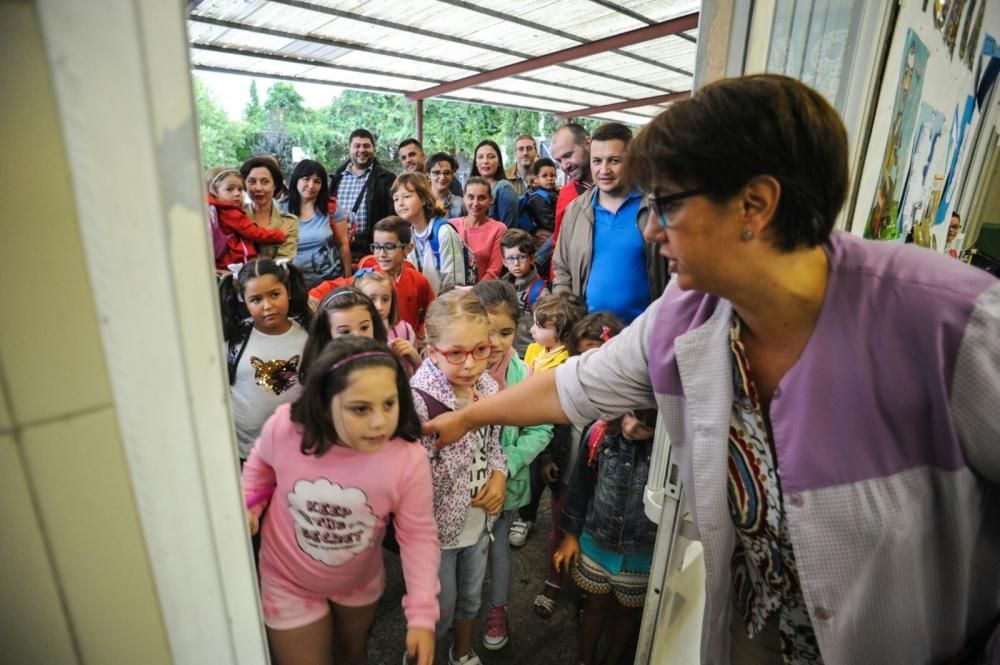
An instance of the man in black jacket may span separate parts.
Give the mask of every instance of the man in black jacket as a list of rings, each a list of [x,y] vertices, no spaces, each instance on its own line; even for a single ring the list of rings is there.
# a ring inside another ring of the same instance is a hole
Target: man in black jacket
[[[359,128],[351,133],[349,141],[349,160],[336,169],[330,176],[330,192],[336,193],[338,208],[348,213],[352,223],[351,252],[355,262],[369,253],[375,223],[388,216],[395,214],[390,189],[396,175],[380,166],[375,157],[375,139],[368,130]]]

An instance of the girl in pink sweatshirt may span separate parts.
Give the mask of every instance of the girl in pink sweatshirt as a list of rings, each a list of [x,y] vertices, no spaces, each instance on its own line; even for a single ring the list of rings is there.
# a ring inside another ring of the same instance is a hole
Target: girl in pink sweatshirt
[[[384,584],[385,576],[380,546],[389,515],[393,513],[407,591],[402,603],[407,620],[406,649],[413,663],[432,665],[435,629],[439,614],[438,604],[440,552],[433,509],[431,471],[426,450],[416,443],[421,431],[405,373],[397,357],[384,343],[358,336],[346,336],[330,342],[309,367],[302,396],[292,404],[281,405],[267,421],[242,471],[250,533],[256,533],[265,504],[271,504],[263,523],[260,562],[261,601],[269,640],[278,665],[333,661],[357,665],[367,664],[367,637]]]

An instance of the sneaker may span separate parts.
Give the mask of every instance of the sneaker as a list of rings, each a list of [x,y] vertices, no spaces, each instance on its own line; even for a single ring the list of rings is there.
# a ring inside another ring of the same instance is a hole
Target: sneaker
[[[508,537],[509,544],[513,547],[521,547],[525,545],[529,533],[533,524],[531,521],[514,519],[511,525]]]
[[[485,649],[492,651],[500,650],[509,643],[508,626],[506,608],[503,606],[498,607],[494,606],[489,609],[486,619],[486,622],[483,639],[483,645]]]
[[[475,651],[471,649],[469,651],[466,655],[461,658],[456,660],[453,656],[452,647],[448,652],[448,661],[449,665],[482,665],[482,663]]]

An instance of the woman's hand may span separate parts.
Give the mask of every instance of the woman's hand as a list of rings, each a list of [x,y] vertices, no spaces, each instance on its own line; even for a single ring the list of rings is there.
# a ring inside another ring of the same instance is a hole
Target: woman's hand
[[[500,471],[494,471],[486,484],[472,501],[471,506],[483,508],[487,514],[491,515],[499,513],[502,509],[505,496],[506,482],[506,476],[504,472]]]
[[[252,537],[258,534],[259,528],[259,515],[249,509],[245,509],[245,512],[249,531]]]
[[[406,634],[406,647],[408,662],[418,665],[433,665],[435,641],[434,631],[423,629],[409,628]]]
[[[422,360],[418,352],[411,342],[403,338],[396,338],[389,343],[392,350],[400,357],[407,358],[412,362],[414,366],[419,366]]]
[[[546,484],[550,484],[556,482],[559,477],[559,466],[551,462],[544,465],[541,470],[541,477]]]
[[[561,543],[553,556],[553,564],[557,571],[569,572],[572,565],[579,559],[580,551],[578,538],[575,534],[564,533]]]
[[[461,439],[473,426],[467,422],[462,410],[446,412],[427,422],[422,424],[422,430],[425,435],[437,435],[438,439],[435,445],[435,450],[439,450],[444,447]]]

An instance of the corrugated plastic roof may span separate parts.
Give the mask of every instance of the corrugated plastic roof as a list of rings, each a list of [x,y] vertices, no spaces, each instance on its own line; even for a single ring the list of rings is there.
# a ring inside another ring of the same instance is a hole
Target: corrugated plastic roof
[[[204,0],[194,3],[188,22],[192,63],[195,69],[238,73],[402,94],[411,93],[698,12],[701,2],[689,0],[537,0],[529,5],[520,0],[494,0],[485,6],[459,0]],[[556,113],[635,100],[691,89],[698,31],[694,29],[449,92],[440,98],[531,109]],[[666,107],[660,104],[648,104],[629,109],[602,113],[598,118],[642,125]]]

